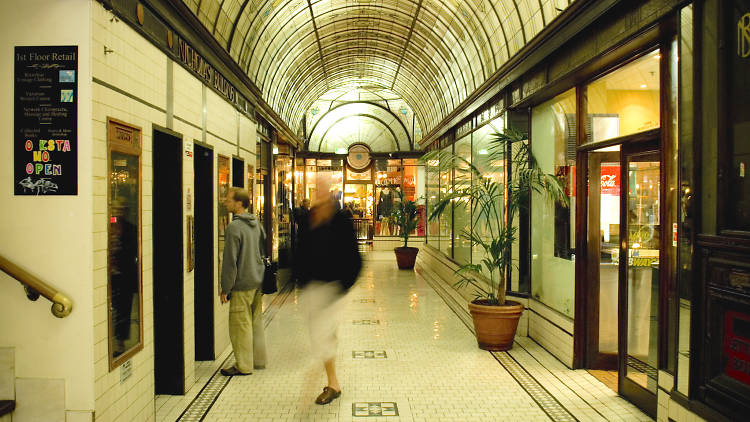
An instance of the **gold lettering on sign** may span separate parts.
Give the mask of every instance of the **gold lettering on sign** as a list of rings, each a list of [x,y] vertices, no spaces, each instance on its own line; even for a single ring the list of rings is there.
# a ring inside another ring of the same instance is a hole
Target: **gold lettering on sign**
[[[737,24],[737,37],[738,35],[737,44],[737,53],[739,57],[744,58],[750,56],[750,12],[741,17]]]

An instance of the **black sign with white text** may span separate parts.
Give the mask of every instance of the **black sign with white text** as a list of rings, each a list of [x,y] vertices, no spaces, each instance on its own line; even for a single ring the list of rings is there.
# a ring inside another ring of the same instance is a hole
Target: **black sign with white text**
[[[78,46],[34,46],[30,47],[15,47],[14,90],[14,195],[77,195],[77,72]]]

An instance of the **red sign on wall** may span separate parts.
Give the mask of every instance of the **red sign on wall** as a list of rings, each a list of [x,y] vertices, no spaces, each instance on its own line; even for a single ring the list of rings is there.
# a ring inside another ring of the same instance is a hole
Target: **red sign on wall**
[[[615,165],[613,166],[601,166],[601,194],[614,195],[620,195],[620,165]],[[572,197],[576,197],[576,177],[575,166],[571,166],[570,178],[571,182],[570,187],[572,191]],[[567,185],[566,187],[566,193],[568,192]],[[557,177],[561,177],[559,173]]]
[[[734,311],[728,311],[725,316],[724,351],[727,361],[725,371],[730,377],[750,386],[750,315],[744,314]]]
[[[620,195],[620,166],[619,165],[615,166],[601,166],[601,194],[614,195]]]

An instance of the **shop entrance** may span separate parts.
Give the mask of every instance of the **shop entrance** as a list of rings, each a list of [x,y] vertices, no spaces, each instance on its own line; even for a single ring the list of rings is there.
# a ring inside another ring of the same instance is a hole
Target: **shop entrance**
[[[153,282],[154,362],[155,390],[156,394],[185,394],[184,376],[184,326],[183,322],[184,306],[183,248],[182,153],[182,137],[166,129],[155,130],[153,132],[153,163],[159,163],[153,167]]]
[[[199,361],[211,360],[215,359],[214,334],[214,300],[216,296],[213,279],[214,267],[214,230],[213,149],[196,144],[194,148],[195,220],[194,226],[195,230],[194,309],[195,327],[195,359]]]
[[[373,226],[374,204],[375,199],[374,192],[374,188],[373,171],[372,166],[368,166],[364,171],[356,171],[347,165],[346,167],[344,183],[343,206],[349,210],[352,214],[355,231],[358,241],[362,243],[371,241],[373,237]]]
[[[626,144],[613,146],[588,152],[589,193],[587,215],[587,260],[586,277],[588,281],[587,314],[587,366],[597,378],[651,414],[656,415],[657,362],[658,352],[659,257],[661,246],[660,206],[661,172],[660,153],[656,141],[631,146]]]

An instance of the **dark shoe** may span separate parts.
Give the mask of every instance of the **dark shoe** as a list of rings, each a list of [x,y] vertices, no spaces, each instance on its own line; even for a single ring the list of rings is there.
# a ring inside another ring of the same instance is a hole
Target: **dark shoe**
[[[251,373],[243,373],[239,371],[236,367],[232,366],[232,367],[225,369],[221,369],[220,373],[225,376],[240,376],[251,375]]]
[[[315,403],[320,405],[324,405],[329,403],[340,396],[341,392],[334,390],[330,387],[326,386],[321,394],[316,399]]]

